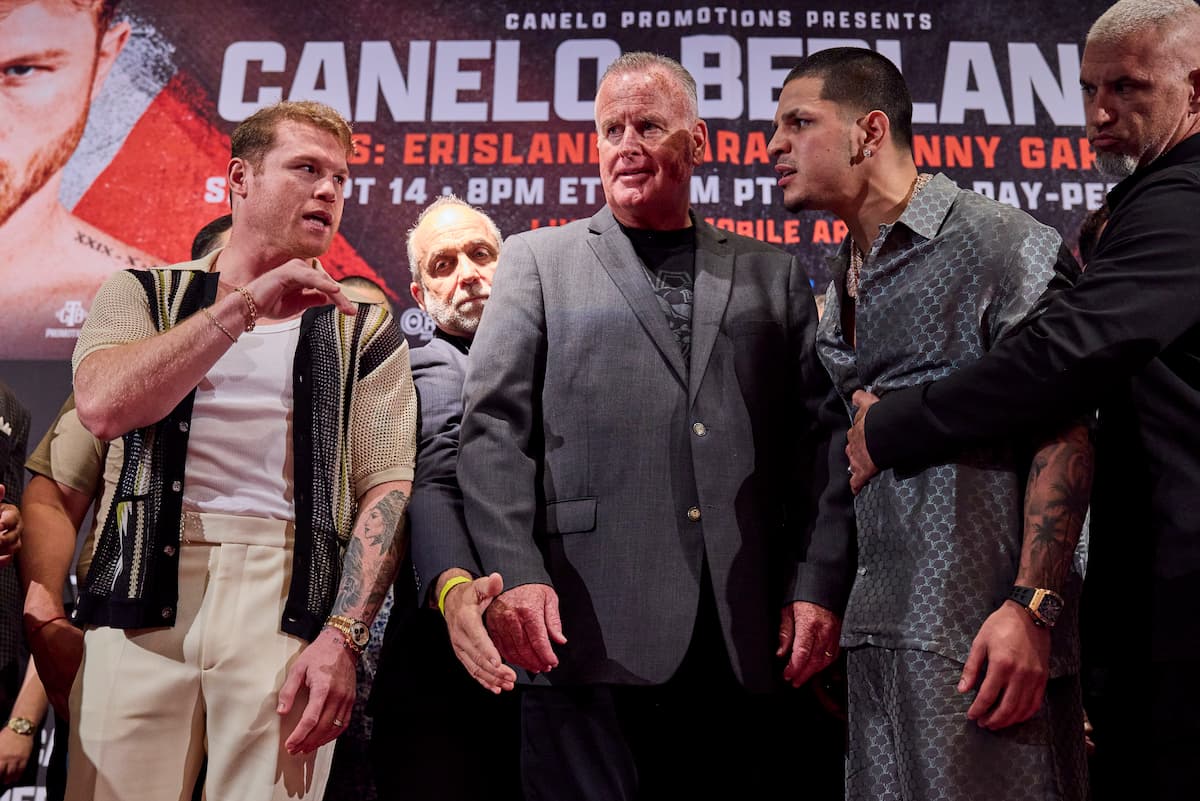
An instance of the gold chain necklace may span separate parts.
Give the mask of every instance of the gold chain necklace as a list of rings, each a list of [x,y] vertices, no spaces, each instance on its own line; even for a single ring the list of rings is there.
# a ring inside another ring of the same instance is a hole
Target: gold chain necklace
[[[858,291],[865,255],[865,253],[851,237],[849,260],[849,265],[846,276],[846,294],[852,299],[857,299]],[[905,204],[906,209],[912,200],[930,181],[934,177],[930,174],[918,174],[911,186]]]

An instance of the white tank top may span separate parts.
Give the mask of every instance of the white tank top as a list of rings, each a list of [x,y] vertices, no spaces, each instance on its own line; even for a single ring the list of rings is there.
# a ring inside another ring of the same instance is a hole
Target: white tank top
[[[293,413],[293,365],[301,320],[297,319],[258,327],[242,336],[216,363],[197,387],[190,427],[184,486],[183,508],[188,511],[252,516],[293,521],[294,517],[294,494],[292,437]]]

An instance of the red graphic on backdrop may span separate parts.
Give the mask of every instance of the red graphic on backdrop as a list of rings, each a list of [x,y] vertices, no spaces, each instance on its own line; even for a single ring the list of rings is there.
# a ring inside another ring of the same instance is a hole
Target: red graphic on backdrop
[[[73,212],[80,218],[146,252],[177,261],[186,261],[195,232],[210,220],[229,211],[225,205],[206,203],[202,198],[206,180],[213,175],[224,175],[229,158],[230,138],[209,121],[216,118],[204,93],[186,76],[178,73],[161,91],[134,126],[121,149],[80,200]],[[340,233],[321,262],[336,280],[349,275],[362,276],[383,286],[383,281]]]

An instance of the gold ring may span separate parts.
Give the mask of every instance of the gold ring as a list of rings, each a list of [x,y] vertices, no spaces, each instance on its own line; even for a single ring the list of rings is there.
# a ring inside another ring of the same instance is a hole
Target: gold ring
[[[825,657],[831,659],[835,656],[834,655],[833,653],[827,650],[824,653]]]
[[[338,727],[342,727],[345,723],[341,720],[336,718],[333,719],[333,724]]]

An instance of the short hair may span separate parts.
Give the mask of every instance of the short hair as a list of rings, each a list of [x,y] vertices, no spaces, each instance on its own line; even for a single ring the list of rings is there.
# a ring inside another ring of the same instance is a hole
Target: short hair
[[[366,302],[383,306],[390,313],[394,315],[394,311],[389,296],[388,290],[383,286],[370,278],[360,275],[348,275],[341,278],[336,282],[344,289],[348,289],[352,293],[378,293],[383,299],[379,301],[371,301],[363,300],[354,302]],[[353,302],[354,298],[350,298]]]
[[[801,78],[818,78],[822,80],[820,99],[831,101],[858,114],[879,110],[886,114],[890,122],[893,142],[907,151],[912,151],[912,99],[906,83],[898,68],[886,57],[865,48],[838,47],[815,52],[802,59],[786,76],[784,85]]]
[[[450,206],[455,206],[465,208],[475,212],[483,218],[486,228],[494,238],[498,247],[503,243],[501,230],[490,216],[454,195],[450,194],[439,197],[422,210],[414,224],[408,230],[406,236],[407,253],[410,271],[413,281],[423,288],[420,265],[417,258],[414,245],[415,233],[428,216],[438,210]]]
[[[656,69],[665,73],[681,90],[688,103],[688,111],[692,117],[698,118],[698,91],[695,79],[680,62],[667,56],[646,51],[631,51],[621,55],[609,65],[602,76],[598,85],[602,85],[611,76],[633,73],[646,73]]]
[[[97,12],[98,27],[101,32],[106,31],[111,24],[116,14],[116,8],[121,0],[101,0]]]
[[[1087,42],[1112,43],[1146,31],[1157,31],[1175,28],[1177,23],[1189,15],[1200,20],[1200,8],[1194,0],[1120,0],[1105,11],[1093,24],[1088,33]]]
[[[216,249],[216,244],[219,236],[232,228],[232,214],[225,214],[209,222],[198,231],[193,240],[191,247],[191,258],[194,262]]]
[[[243,159],[258,172],[266,153],[275,145],[275,134],[280,122],[289,121],[311,126],[334,135],[344,147],[347,158],[354,154],[354,146],[350,124],[333,108],[315,101],[283,101],[260,109],[240,123],[231,135],[231,157]]]
[[[86,9],[94,13],[97,24],[98,36],[98,41],[112,24],[116,14],[117,7],[121,0],[72,0],[73,4],[81,9]]]
[[[1102,233],[1109,219],[1109,211],[1107,203],[1087,214],[1078,231],[1078,250],[1080,263],[1086,269],[1091,260]]]

